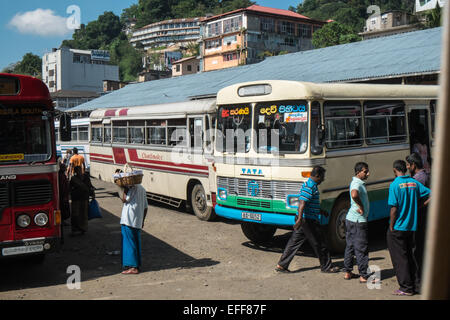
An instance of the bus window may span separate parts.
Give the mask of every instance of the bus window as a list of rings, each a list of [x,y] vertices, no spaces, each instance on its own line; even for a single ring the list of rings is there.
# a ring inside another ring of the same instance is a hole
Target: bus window
[[[193,149],[202,149],[203,147],[203,119],[199,117],[197,118],[190,118],[189,121],[190,146]]]
[[[147,144],[154,145],[165,146],[167,145],[166,136],[166,120],[153,120],[147,122],[148,127],[147,130],[147,135],[148,137]]]
[[[55,128],[55,139],[56,137],[55,141],[59,142],[60,141],[59,132],[59,128]]]
[[[213,151],[212,149],[213,143],[214,131],[214,127],[215,117],[213,116],[207,115],[205,119],[205,130],[206,132],[205,151],[209,152],[209,153]]]
[[[435,138],[435,124],[436,106],[436,100],[432,100],[430,103],[431,122],[432,136],[433,138]]]
[[[168,130],[169,146],[181,146],[186,147],[187,145],[187,134],[186,119],[171,119],[169,120],[168,121]]]
[[[92,125],[91,134],[91,141],[95,143],[96,142],[101,143],[102,141],[102,129],[101,124],[100,124],[96,126]]]
[[[71,131],[71,141],[77,141],[78,139],[78,131],[77,133],[78,127],[76,126],[72,126]]]
[[[365,112],[366,140],[367,144],[380,144],[396,142],[402,142],[406,141],[406,129],[405,110],[405,106],[403,102],[393,101],[392,102],[386,101],[366,101],[364,104]]]
[[[218,111],[217,126],[216,147],[219,152],[244,152],[246,153],[250,151],[251,123],[251,105],[233,105],[231,106],[221,106]]]
[[[127,143],[127,121],[118,121],[113,123],[113,133],[112,142],[115,143]]]
[[[361,104],[357,101],[328,101],[324,103],[324,109],[326,129],[326,144],[327,148],[338,148],[360,146],[362,145],[361,110]]]
[[[130,143],[133,144],[143,144],[144,142],[145,126],[145,122],[143,121],[130,121],[129,124],[129,131]]]
[[[321,116],[320,103],[316,101],[312,103],[311,110],[311,153],[314,155],[318,155],[322,154],[323,150],[322,131],[323,133],[321,122]]]
[[[283,102],[263,103],[257,105],[255,109],[256,149],[259,152],[288,152],[303,153],[307,150],[308,128],[307,101],[283,101]]]
[[[104,129],[104,143],[111,143],[111,139],[112,133],[111,124],[105,124]]]
[[[85,142],[89,141],[89,131],[88,126],[80,126],[78,129],[78,137],[79,141],[81,141]]]

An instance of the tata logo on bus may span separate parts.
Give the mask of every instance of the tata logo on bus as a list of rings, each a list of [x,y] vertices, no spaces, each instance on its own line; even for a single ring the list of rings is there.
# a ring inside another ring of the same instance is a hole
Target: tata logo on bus
[[[248,194],[254,197],[258,196],[259,192],[259,184],[255,181],[253,180],[248,183]]]
[[[16,175],[2,175],[4,176],[0,176],[0,181],[9,180],[16,180],[17,176],[16,178]]]
[[[250,169],[242,168],[241,171],[242,171],[241,175],[253,175],[264,176],[262,169]]]

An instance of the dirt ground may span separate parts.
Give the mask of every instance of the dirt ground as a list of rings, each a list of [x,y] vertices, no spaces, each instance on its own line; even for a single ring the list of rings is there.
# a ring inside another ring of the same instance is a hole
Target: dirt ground
[[[103,218],[89,221],[89,231],[85,236],[72,238],[67,236],[60,252],[49,254],[42,264],[32,264],[27,260],[20,259],[0,262],[0,300],[50,300],[54,299],[75,300],[156,300],[324,300],[385,300],[420,300],[420,295],[409,297],[396,297],[391,294],[398,287],[385,241],[384,227],[370,228],[370,265],[380,267],[382,283],[379,288],[370,289],[364,284],[360,284],[358,279],[343,281],[343,274],[322,274],[317,260],[307,246],[301,249],[291,264],[290,269],[296,271],[290,274],[278,274],[273,270],[291,233],[286,230],[278,230],[272,242],[264,247],[255,246],[244,237],[239,224],[222,219],[212,222],[201,222],[193,214],[151,203],[142,236],[143,258],[142,272],[137,275],[121,275],[121,236],[119,222],[122,204],[116,194],[115,185],[93,179],[93,183],[97,188],[97,198],[102,208]],[[68,289],[67,282],[72,273],[67,273],[67,268],[72,265],[80,266],[81,274],[81,289]],[[343,267],[343,255],[333,257],[333,261],[337,266]],[[71,227],[64,227],[67,235]]]

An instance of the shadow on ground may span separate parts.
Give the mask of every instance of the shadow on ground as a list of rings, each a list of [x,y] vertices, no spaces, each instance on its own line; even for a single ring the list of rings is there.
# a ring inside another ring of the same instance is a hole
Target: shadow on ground
[[[59,252],[48,254],[42,263],[35,263],[29,258],[17,258],[0,262],[0,271],[2,275],[0,279],[0,292],[5,291],[60,285],[64,285],[71,274],[67,274],[67,268],[72,265],[80,266],[82,282],[116,274],[122,271],[120,250],[121,250],[120,218],[102,208],[103,218],[89,221],[89,230],[84,236],[72,237],[68,236],[70,232],[70,226],[64,226],[64,244]],[[197,260],[146,232],[142,232],[142,273],[177,268],[194,268],[211,266],[220,263],[207,257]],[[115,196],[115,194],[99,187],[96,192],[96,198],[100,199]]]

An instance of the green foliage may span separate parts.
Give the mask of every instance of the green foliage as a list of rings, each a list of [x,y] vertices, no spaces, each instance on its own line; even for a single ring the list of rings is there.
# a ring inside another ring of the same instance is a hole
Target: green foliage
[[[375,12],[367,12],[368,7],[372,5],[376,5],[380,7],[381,13],[392,10],[398,10],[405,11],[410,13],[414,13],[414,1],[408,0],[305,0],[297,6],[297,12],[312,18],[324,21],[331,19],[339,24],[325,27],[315,33],[313,37],[313,45],[317,48],[326,46],[346,43],[360,40],[358,33],[363,31],[366,19]]]
[[[108,48],[110,52],[111,58],[111,63],[119,66],[119,74],[121,81],[129,82],[137,80],[138,73],[142,70],[142,54],[131,45],[126,37],[122,36],[115,39]]]
[[[426,19],[425,26],[427,28],[433,28],[438,27],[442,25],[443,19],[442,10],[438,3],[435,9],[429,10],[424,13]]]
[[[22,60],[15,64],[9,66],[2,70],[2,72],[7,73],[12,73],[17,74],[28,75],[36,77],[40,79],[42,78],[42,59],[38,56],[31,53],[28,53],[23,56]]]
[[[352,32],[352,28],[347,25],[336,22],[332,22],[327,24],[323,27],[314,33],[312,41],[314,48],[320,48],[342,44],[346,43],[353,42],[360,40],[360,37]]]

